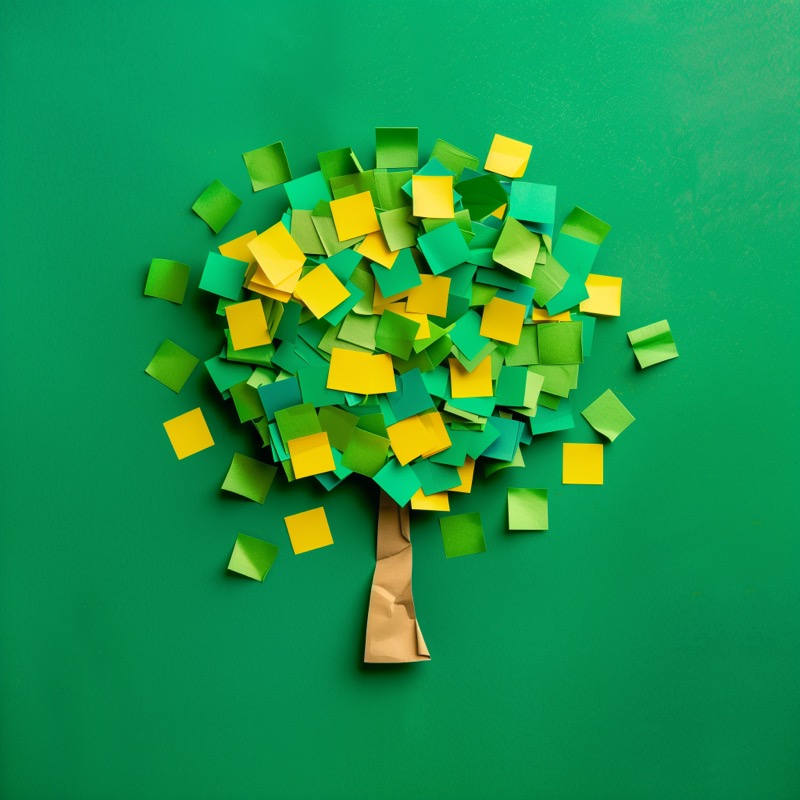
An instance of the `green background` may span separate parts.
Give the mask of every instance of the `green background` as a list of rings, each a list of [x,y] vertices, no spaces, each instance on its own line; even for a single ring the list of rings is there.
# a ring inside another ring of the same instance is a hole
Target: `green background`
[[[2,225],[2,538],[0,542],[0,792],[7,798],[409,798],[788,798],[800,795],[800,614],[797,478],[798,8],[797,3],[553,3],[243,4],[173,3],[47,5],[4,1],[0,28]],[[560,441],[596,441],[587,425],[533,442],[523,469],[501,472],[453,501],[453,511],[482,511],[489,552],[446,561],[435,515],[414,514],[415,598],[433,661],[404,668],[365,668],[360,662],[377,512],[375,489],[356,481],[325,497],[336,545],[294,557],[281,518],[316,502],[315,482],[277,483],[264,507],[217,492],[234,449],[256,452],[249,426],[239,427],[200,369],[177,396],[142,373],[158,344],[168,336],[205,359],[219,349],[219,326],[196,287],[205,255],[217,242],[274,221],[286,199],[280,186],[252,196],[240,153],[282,138],[295,176],[316,169],[316,151],[350,145],[370,163],[376,125],[419,125],[423,154],[439,136],[483,157],[495,131],[533,143],[529,179],[558,185],[558,218],[578,203],[614,225],[595,268],[624,277],[623,318],[601,323],[575,399],[578,410],[612,386],[638,419],[606,452],[605,487],[561,486]],[[550,532],[510,535],[503,530],[507,485],[550,489]],[[224,568],[238,530],[266,538],[282,549],[264,585],[225,576]],[[624,333],[667,316],[676,335],[680,359],[637,373]],[[181,463],[172,455],[161,422],[201,403],[218,445]],[[140,296],[151,257],[174,258],[192,265],[189,297],[183,308]],[[198,193],[218,177],[247,201],[219,238],[188,210]]]

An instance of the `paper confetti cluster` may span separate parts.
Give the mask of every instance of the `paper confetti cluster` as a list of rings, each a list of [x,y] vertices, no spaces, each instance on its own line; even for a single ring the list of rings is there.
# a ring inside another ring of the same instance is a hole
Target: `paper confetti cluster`
[[[376,132],[376,168],[364,170],[351,148],[318,153],[319,171],[293,179],[281,142],[243,154],[254,192],[283,184],[289,207],[276,223],[228,241],[207,256],[199,287],[216,298],[221,319],[222,352],[204,362],[214,386],[253,430],[289,481],[310,477],[330,491],[355,472],[370,478],[401,507],[448,511],[450,492],[470,492],[477,460],[486,473],[523,464],[523,449],[535,436],[575,427],[569,394],[578,386],[579,369],[591,352],[596,317],[621,315],[622,278],[593,273],[593,264],[611,226],[579,207],[572,209],[555,238],[556,187],[524,180],[532,146],[496,134],[481,169],[478,158],[440,139],[420,168],[417,128],[379,128]],[[275,476],[276,466],[236,453],[222,488],[263,504]],[[547,530],[547,490],[519,487],[508,491],[509,530]],[[146,371],[177,393],[199,361],[169,339],[162,344]],[[602,444],[564,444],[563,483],[602,484]],[[441,518],[445,552],[449,557],[482,551],[485,546],[479,513]],[[678,356],[668,323],[664,320],[628,334],[641,368]],[[164,424],[179,459],[214,444],[200,408]],[[582,412],[588,423],[611,442],[635,419],[610,389]],[[153,260],[144,294],[182,303],[190,268],[173,260]],[[221,182],[215,180],[191,207],[217,234],[242,204]],[[236,543],[230,569],[262,580],[276,554],[243,534]],[[333,543],[323,512],[310,519],[287,519],[295,553]]]

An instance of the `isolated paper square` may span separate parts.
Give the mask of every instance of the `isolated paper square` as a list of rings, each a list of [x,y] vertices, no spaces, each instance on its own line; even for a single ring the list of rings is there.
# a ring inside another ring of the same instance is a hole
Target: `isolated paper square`
[[[244,153],[243,157],[251,182],[253,191],[259,191],[291,180],[291,174],[288,162],[282,142],[278,142]]]
[[[222,490],[233,493],[251,500],[260,504],[264,503],[274,480],[277,471],[276,467],[240,453],[235,453],[221,488]]]
[[[377,169],[410,168],[416,168],[418,164],[418,128],[414,127],[378,127],[376,131],[376,165]]]
[[[278,546],[260,539],[239,533],[227,567],[229,571],[251,578],[258,581],[263,581],[271,568],[278,554]]]
[[[333,540],[323,506],[285,517],[284,519],[295,555],[333,544]]]
[[[508,530],[513,531],[541,531],[548,530],[548,489],[522,488],[508,488]]]
[[[145,372],[175,392],[180,392],[191,374],[199,362],[197,358],[180,346],[167,339],[162,343],[146,368]]]
[[[215,445],[207,425],[201,409],[199,407],[163,423],[171,444],[178,459],[182,459]]]
[[[512,178],[520,178],[524,175],[532,150],[532,146],[523,142],[506,137],[495,133],[485,165],[486,171],[496,173]]]
[[[484,552],[486,551],[483,528],[480,515],[477,511],[472,513],[458,514],[439,518],[446,558],[450,558]]]
[[[562,454],[563,459],[562,474],[562,484],[588,484],[599,485],[603,483],[603,444],[564,443]]]
[[[192,206],[192,210],[216,233],[220,232],[242,204],[241,200],[223,184],[218,180],[214,180],[201,194]]]
[[[182,263],[166,259],[152,259],[148,272],[144,291],[144,295],[164,299],[177,304],[182,304],[184,299],[191,267]]]
[[[608,389],[581,413],[594,429],[611,441],[615,440],[627,427],[636,420],[633,416],[612,391]]]

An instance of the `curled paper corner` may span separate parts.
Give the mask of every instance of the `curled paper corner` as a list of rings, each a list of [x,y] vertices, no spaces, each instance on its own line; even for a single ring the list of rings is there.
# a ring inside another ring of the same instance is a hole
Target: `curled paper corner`
[[[412,550],[408,507],[401,507],[382,490],[378,519],[376,565],[370,595],[364,657],[364,663],[407,663],[430,660],[430,655],[416,617],[412,591]]]

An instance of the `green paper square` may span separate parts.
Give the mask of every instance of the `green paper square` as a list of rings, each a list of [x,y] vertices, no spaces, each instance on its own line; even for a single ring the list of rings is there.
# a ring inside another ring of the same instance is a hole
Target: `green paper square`
[[[177,304],[182,304],[185,296],[190,270],[189,266],[178,262],[166,259],[152,259],[149,269],[143,295],[164,299]]]
[[[284,443],[288,443],[291,440],[323,432],[319,421],[316,410],[312,404],[308,403],[297,405],[275,411],[275,419]]]
[[[191,208],[215,233],[219,233],[232,217],[241,205],[242,201],[217,179],[202,192]]]
[[[167,339],[161,344],[145,370],[146,373],[176,393],[180,392],[191,374],[199,362],[197,358],[180,346]]]
[[[484,552],[486,551],[484,535],[480,514],[476,512],[441,517],[439,520],[446,558],[450,558]]]
[[[327,406],[319,410],[319,419],[322,429],[327,433],[331,446],[340,451],[344,452],[352,436],[358,422],[357,416],[343,409],[331,406]]]
[[[422,284],[418,268],[410,249],[404,249],[399,252],[391,269],[386,268],[378,264],[371,264],[372,273],[384,298],[388,298]]]
[[[542,391],[565,399],[571,390],[576,387],[579,365],[573,365],[532,365],[528,367],[529,371],[541,375],[544,379]]]
[[[534,300],[541,307],[546,306],[565,286],[569,278],[569,274],[551,254],[547,254],[545,263],[536,263],[533,273],[532,280],[534,288]]]
[[[379,213],[379,221],[388,246],[391,251],[395,251],[414,246],[417,238],[418,229],[408,221],[411,214],[411,208],[405,206]]]
[[[413,170],[407,171],[383,172],[374,171],[374,182],[378,199],[377,207],[386,210],[395,210],[404,206],[410,211],[411,199],[401,188],[413,178]]]
[[[531,278],[533,273],[541,243],[540,237],[530,231],[521,223],[511,217],[507,217],[502,229],[497,243],[493,252],[493,260],[510,270],[527,278]]]
[[[291,235],[304,254],[309,255],[326,255],[326,251],[315,226],[312,217],[312,211],[301,209],[296,209],[292,211],[291,224]]]
[[[543,323],[538,325],[538,343],[540,364],[544,365],[583,364],[582,338],[582,322],[562,321],[564,322]]]
[[[495,397],[498,405],[510,407],[516,407],[525,405],[527,380],[530,374],[525,366],[506,366],[501,367],[495,390]]]
[[[277,142],[272,144],[244,153],[243,158],[251,181],[252,187],[255,192],[281,184],[291,179],[291,174],[288,162],[282,142]]]
[[[420,483],[415,473],[408,465],[402,466],[394,459],[390,459],[374,477],[374,481],[401,507],[407,505],[411,498],[420,489]]]
[[[342,464],[354,472],[371,477],[375,476],[384,466],[389,447],[389,440],[360,428],[355,428],[344,450],[342,458]]]
[[[238,350],[233,349],[232,343],[230,335],[230,331],[226,328],[225,332],[226,338],[226,346],[225,359],[229,361],[233,361],[265,367],[270,367],[272,362],[271,360],[275,352],[275,347],[273,343],[247,348],[242,348]]]
[[[376,332],[375,340],[377,347],[385,352],[405,360],[410,356],[414,339],[420,327],[419,323],[389,310],[385,310],[381,316]]]
[[[548,530],[548,489],[520,488],[508,488],[508,531],[543,531]]]
[[[233,572],[262,582],[273,565],[278,553],[278,546],[254,537],[239,533],[227,568],[229,572]]]
[[[246,381],[242,381],[231,386],[229,390],[236,409],[239,421],[243,423],[263,417],[265,413],[256,387],[254,387]]]
[[[376,168],[418,168],[418,128],[413,127],[383,128],[378,127],[376,131]]]
[[[343,321],[337,336],[338,340],[357,345],[367,351],[373,352],[376,347],[376,334],[381,318],[377,315],[365,316],[349,312]]]
[[[627,335],[641,369],[678,357],[678,353],[673,336],[667,320],[663,320],[632,331]]]
[[[470,252],[461,231],[456,222],[452,221],[418,238],[418,245],[435,276],[463,263],[469,258]]]
[[[635,419],[613,392],[609,388],[582,412],[583,416],[596,431],[613,442]]]
[[[225,491],[230,492],[254,501],[260,504],[264,503],[274,480],[277,471],[276,467],[239,453],[235,453],[221,488]]]
[[[456,183],[460,178],[462,171],[466,168],[473,170],[477,170],[479,166],[479,159],[463,150],[441,139],[437,139],[431,152],[431,159],[435,158],[445,167],[455,174]]]
[[[312,211],[320,200],[331,201],[331,196],[328,184],[320,170],[291,180],[283,185],[293,211],[298,209]]]
[[[531,365],[539,365],[538,334],[538,324],[523,325],[521,332],[519,343],[516,345],[508,345],[505,350],[505,362],[508,366]]]
[[[199,288],[203,290],[231,300],[236,300],[240,297],[245,276],[248,266],[247,262],[236,260],[217,253],[209,252],[200,281]]]
[[[347,175],[352,173],[355,166],[352,149],[348,147],[327,151],[319,152],[317,156],[321,171],[325,180],[329,182],[332,178]]]

